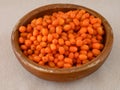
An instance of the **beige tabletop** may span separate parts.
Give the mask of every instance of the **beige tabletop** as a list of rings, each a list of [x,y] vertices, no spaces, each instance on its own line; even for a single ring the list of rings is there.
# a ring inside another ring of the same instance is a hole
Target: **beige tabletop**
[[[120,0],[0,0],[0,90],[120,90],[120,41]],[[16,58],[12,50],[11,45],[11,33],[14,26],[21,17],[28,12],[40,6],[42,6],[47,4],[51,4],[53,3],[71,3],[85,6],[94,10],[98,12],[106,18],[112,26],[114,35],[114,42],[112,51],[107,60],[102,66],[101,68],[94,73],[83,79],[70,82],[59,83],[57,82],[48,81],[41,79],[38,78],[27,71],[23,68]]]

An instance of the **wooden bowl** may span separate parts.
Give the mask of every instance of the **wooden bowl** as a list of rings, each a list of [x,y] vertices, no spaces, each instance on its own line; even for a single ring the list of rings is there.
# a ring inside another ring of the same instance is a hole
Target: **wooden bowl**
[[[47,80],[60,81],[66,81],[75,80],[81,78],[82,78],[96,71],[104,62],[108,56],[111,50],[113,42],[113,35],[111,26],[109,24],[105,18],[98,13],[88,8],[82,6],[71,4],[50,4],[52,5],[48,5],[40,7],[34,10],[33,10],[21,18],[15,26],[12,33],[11,38],[12,47],[15,54],[18,59],[25,69],[26,69],[33,74],[39,77]],[[104,49],[102,50],[101,54],[88,63],[79,67],[74,67],[67,69],[59,69],[51,68],[43,66],[40,66],[27,58],[22,52],[19,46],[18,40],[19,34],[18,30],[19,26],[29,24],[31,20],[35,18],[40,17],[47,14],[52,14],[53,12],[62,11],[66,12],[67,11],[71,10],[75,10],[77,9],[83,9],[85,10],[96,17],[98,17],[102,19],[102,23],[104,27],[105,31],[105,35],[104,39],[105,43]]]

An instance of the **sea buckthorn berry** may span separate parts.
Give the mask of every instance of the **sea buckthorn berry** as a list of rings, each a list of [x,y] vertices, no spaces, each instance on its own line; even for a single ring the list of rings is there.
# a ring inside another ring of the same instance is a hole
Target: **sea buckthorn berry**
[[[64,47],[60,46],[62,47],[59,47],[59,52],[60,54],[64,54],[65,52],[65,51]]]
[[[19,47],[23,50],[27,50],[27,46],[26,45],[22,45]]]
[[[85,26],[85,27],[89,25],[89,19],[84,19],[82,22],[81,26]]]
[[[78,19],[73,19],[74,24],[75,24],[77,27],[80,23]]]
[[[80,60],[87,60],[87,55],[83,54],[80,54],[79,57]]]
[[[103,35],[104,34],[104,30],[101,28],[103,27],[99,27],[97,28],[97,32],[99,35]]]
[[[99,55],[101,51],[98,49],[92,49],[92,52],[94,56],[98,56]]]
[[[65,24],[63,28],[64,30],[65,31],[69,31],[71,29],[71,25],[67,24],[66,25]]]
[[[71,68],[73,66],[71,64],[67,63],[65,63],[64,66],[64,68]]]
[[[69,56],[68,57],[72,59],[74,58],[74,53],[69,53]]]
[[[72,52],[77,52],[78,48],[75,46],[70,46],[70,47],[69,51]]]
[[[64,62],[62,61],[58,61],[57,64],[58,67],[61,68],[64,66]]]
[[[83,27],[81,27],[79,32],[77,33],[82,34],[87,32],[87,28]]]
[[[63,18],[59,18],[58,21],[59,25],[64,25],[65,21]]]
[[[64,55],[60,54],[58,57],[59,60],[63,60],[64,59]]]
[[[48,65],[53,68],[55,67],[55,63],[53,62],[48,62]]]
[[[21,44],[25,42],[23,41],[25,41],[23,37],[19,37],[19,43]]]
[[[57,39],[53,39],[52,42],[53,44],[57,44],[58,42],[58,40]]]
[[[48,34],[47,38],[48,42],[52,42],[53,38],[52,34]]]
[[[26,28],[28,28],[26,30],[27,32],[31,32],[32,31],[32,27],[31,24],[28,24]]]
[[[85,50],[88,51],[89,50],[89,46],[87,45],[83,45],[82,47],[81,45],[81,50]]]
[[[56,45],[55,44],[51,44],[50,46],[51,50],[56,50]]]
[[[38,56],[34,56],[33,59],[35,62],[39,62],[40,61],[40,57]]]
[[[78,39],[76,42],[76,46],[82,46],[83,42],[82,40]]]
[[[57,26],[56,28],[56,32],[57,34],[61,34],[62,32],[62,26]]]
[[[64,41],[61,37],[61,39],[58,39],[58,43],[61,45],[64,45]]]
[[[23,33],[24,32],[26,31],[26,27],[24,26],[20,26],[19,28],[19,32]]]
[[[70,41],[65,41],[65,43],[68,47],[69,46],[71,45]]]
[[[42,32],[43,35],[48,35],[48,29],[46,28],[42,28],[41,32]]]
[[[37,41],[41,42],[42,40],[42,36],[40,35],[37,36]],[[34,42],[34,39],[33,40]]]
[[[31,46],[32,42],[31,40],[25,40],[25,45],[27,46]]]
[[[94,31],[92,27],[88,27],[87,29],[89,34],[94,34]]]
[[[101,48],[101,44],[99,43],[93,43],[92,46],[92,48],[96,49],[100,49]]]
[[[91,59],[89,60],[93,59],[93,54],[90,50],[87,54],[88,59]]]
[[[72,64],[73,62],[71,58],[65,58],[64,61],[66,63]]]

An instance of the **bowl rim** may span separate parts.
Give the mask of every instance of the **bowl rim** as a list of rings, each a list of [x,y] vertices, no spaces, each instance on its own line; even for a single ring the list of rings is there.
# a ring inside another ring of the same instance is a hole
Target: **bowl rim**
[[[11,41],[13,50],[15,54],[21,63],[25,63],[24,64],[37,70],[40,71],[47,73],[55,73],[59,74],[58,73],[62,74],[65,73],[69,73],[81,71],[88,69],[97,65],[98,63],[106,61],[103,59],[106,58],[110,52],[112,47],[113,41],[113,34],[112,29],[109,23],[108,22],[102,15],[91,9],[80,5],[72,4],[64,4],[58,3],[56,4],[51,4],[43,6],[41,6],[29,12],[22,17],[17,23],[14,27],[11,35]],[[53,7],[56,8],[61,8],[61,6],[65,6],[66,8],[70,8],[71,6],[75,8],[84,9],[91,14],[98,15],[102,20],[103,25],[106,24],[106,27],[105,28],[109,29],[105,31],[107,32],[106,35],[106,42],[104,48],[101,53],[100,55],[99,55],[91,61],[81,66],[68,68],[61,68],[63,69],[59,68],[61,69],[57,68],[52,68],[44,66],[41,66],[30,60],[23,54],[19,47],[19,44],[16,45],[14,44],[16,39],[15,34],[17,30],[17,29],[21,23],[22,20],[26,19],[27,16],[32,15],[33,15],[33,11],[34,12],[38,13],[39,9],[45,8],[43,9],[46,10],[49,8],[49,9],[53,9]],[[109,33],[110,37],[108,35]]]

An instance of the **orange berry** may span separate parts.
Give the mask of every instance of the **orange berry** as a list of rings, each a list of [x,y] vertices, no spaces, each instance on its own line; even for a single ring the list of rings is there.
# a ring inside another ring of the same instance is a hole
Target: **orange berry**
[[[42,57],[42,61],[45,63],[49,62],[48,61],[48,57],[47,56],[43,56],[45,57]]]
[[[87,55],[83,54],[80,54],[79,57],[80,60],[87,60]]]
[[[41,47],[46,47],[47,45],[47,43],[45,42],[40,42]]]
[[[27,46],[26,45],[22,45],[19,47],[23,50],[27,50]]]
[[[103,27],[99,27],[97,28],[97,32],[99,35],[103,35],[104,34],[104,30],[101,28]]]
[[[61,37],[59,40],[58,38],[58,42],[60,45],[64,45],[64,41]]]
[[[79,53],[77,52],[75,52],[74,57],[77,58],[79,57]]]
[[[31,41],[35,41],[36,39],[36,37],[35,36],[31,36],[30,39]]]
[[[71,38],[70,41],[70,42],[73,46],[76,42],[74,38]]]
[[[64,59],[64,55],[60,54],[62,55],[59,55],[58,58],[59,60],[63,60]]]
[[[90,23],[93,24],[97,23],[97,19],[96,18],[92,18],[91,20],[90,18]]]
[[[62,61],[58,61],[57,64],[58,67],[61,68],[64,66],[64,62]]]
[[[62,32],[62,26],[57,26],[56,28],[56,32],[57,34],[61,34]]]
[[[87,32],[87,28],[83,27],[81,27],[79,33],[80,34],[86,33]]]
[[[37,36],[39,33],[39,31],[35,29],[33,31],[33,36]]]
[[[29,32],[31,32],[32,31],[32,27],[30,23],[29,25],[28,23],[26,31]]]
[[[23,37],[19,37],[19,43],[21,44],[25,42],[23,41],[25,41]]]
[[[26,31],[26,27],[24,26],[20,26],[19,28],[19,32],[23,33],[24,32]]]
[[[100,23],[95,23],[94,25],[93,23],[93,28],[96,29],[101,26]]]
[[[60,36],[56,33],[53,33],[52,35],[54,39],[58,39],[59,37]]]
[[[53,44],[57,44],[58,42],[58,40],[57,39],[53,39],[52,42]]]
[[[25,40],[25,45],[27,46],[31,46],[32,42],[31,40]]]
[[[36,50],[41,50],[42,46],[41,45],[37,45],[36,48]]]
[[[65,51],[64,47],[59,47],[59,49],[58,49],[60,54],[64,54],[65,52]]]
[[[43,36],[42,39],[43,42],[46,42],[48,38],[47,36]]]
[[[73,62],[71,58],[65,58],[64,61],[66,63],[72,64]]]
[[[88,27],[87,29],[89,34],[94,34],[94,31],[92,27]]]
[[[38,56],[34,56],[33,59],[35,62],[39,62],[40,61],[40,57]]]
[[[44,62],[43,61],[39,61],[39,63],[38,64],[43,66],[44,64]]]
[[[92,49],[92,52],[94,56],[98,56],[99,55],[101,51],[97,49]]]
[[[51,49],[48,47],[46,47],[45,50],[46,53],[51,53]]]
[[[64,25],[65,21],[63,18],[59,18],[58,21],[59,25]]]
[[[67,63],[65,63],[64,66],[64,68],[71,68],[73,66],[71,64]]]
[[[90,50],[87,54],[88,59],[91,59],[89,60],[93,59],[93,54]]]
[[[40,51],[42,55],[43,54],[44,56],[45,52],[45,49],[43,47]]]
[[[55,67],[55,66],[54,62],[48,62],[48,65],[53,68]]]
[[[48,29],[46,28],[42,28],[41,33],[44,35],[48,35]]]
[[[81,26],[85,26],[85,27],[89,25],[89,19],[84,19],[82,22]]]
[[[71,45],[70,41],[65,41],[65,43],[68,47],[69,46]]]
[[[53,21],[52,24],[53,26],[57,26],[59,23],[57,19]]]
[[[99,43],[93,43],[92,46],[93,49],[100,49],[101,48],[101,44]]]
[[[36,47],[33,43],[30,47],[31,50],[35,50],[36,48]]]
[[[81,49],[80,54],[85,54],[86,56],[87,52],[86,50],[82,50]]]
[[[43,20],[42,18],[38,18],[37,20],[36,18],[36,25],[41,25]]]
[[[42,36],[40,35],[37,36],[37,41],[41,42],[42,40]]]
[[[82,46],[83,42],[82,40],[78,39],[76,42],[76,46]]]
[[[88,51],[89,50],[89,46],[87,45],[83,45],[82,47],[81,45],[81,50],[85,50]]]
[[[69,56],[68,57],[72,59],[74,58],[74,53],[69,53]]]
[[[50,46],[51,50],[56,50],[56,45],[55,44],[51,44]]]
[[[29,48],[27,52],[29,55],[33,53],[34,52],[30,49]]]
[[[65,24],[63,28],[64,30],[65,31],[69,31],[71,29],[71,25],[67,24],[66,25]]]
[[[74,22],[77,27],[80,23],[78,19],[73,19],[73,23]]]
[[[75,46],[70,46],[69,51],[72,52],[77,52],[78,48]]]
[[[89,62],[88,60],[84,60],[83,59],[82,64],[85,64]]]

